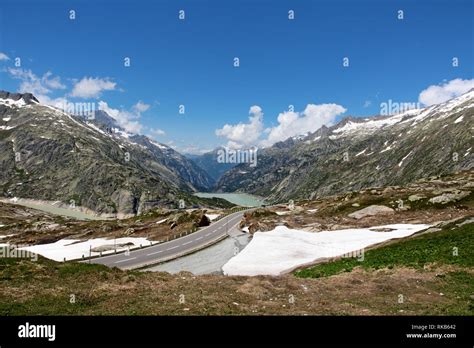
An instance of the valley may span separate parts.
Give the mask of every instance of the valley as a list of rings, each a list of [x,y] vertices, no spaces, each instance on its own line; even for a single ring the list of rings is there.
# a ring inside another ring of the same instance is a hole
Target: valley
[[[188,159],[175,151],[144,136],[127,134],[104,112],[97,112],[97,118],[85,120],[39,104],[34,96],[2,93],[0,107],[5,125],[1,130],[3,198],[0,202],[0,247],[38,254],[38,261],[13,257],[0,259],[0,292],[6,301],[0,301],[0,312],[7,314],[49,313],[64,314],[155,314],[284,314],[290,307],[293,314],[465,314],[472,311],[472,257],[467,247],[474,236],[472,149],[473,91],[441,105],[422,110],[410,110],[401,115],[363,119],[346,119],[331,128],[323,127],[312,134],[278,143],[259,152],[257,165],[233,163],[221,171],[216,157],[207,154]],[[162,289],[153,301],[165,302],[179,289],[193,300],[193,305],[143,306],[151,298],[142,294],[157,288]],[[12,303],[8,299],[24,285],[20,270],[24,268],[31,285],[44,279],[45,289],[63,289],[50,294],[25,292]],[[69,292],[76,293],[82,304],[78,307],[56,304]],[[86,284],[73,291],[72,286],[79,280],[88,284],[94,282],[108,291],[108,296]],[[417,305],[409,307],[397,305],[396,299],[401,292]],[[380,299],[370,303],[361,298],[378,290],[385,283]],[[109,307],[126,288],[128,293],[119,300],[126,307]],[[340,291],[330,306],[326,298],[335,287]],[[185,285],[189,280],[202,290],[200,294]],[[393,296],[393,305],[381,306]],[[433,296],[444,295],[433,304]],[[419,285],[415,290],[409,285],[414,282]],[[321,302],[313,302],[317,292]],[[45,297],[40,305],[36,296]],[[31,266],[41,271],[31,273]],[[203,167],[213,168],[208,174]]]
[[[0,0],[0,348],[36,346],[199,346],[254,345],[259,347],[380,346],[472,346],[474,335],[474,12],[474,0],[377,1],[373,0],[261,1],[118,1]]]
[[[242,219],[241,226],[254,230],[256,223],[261,223],[259,229],[268,231],[279,225],[286,225],[315,234],[321,229],[327,230],[354,227],[386,225],[396,221],[400,223],[425,223],[433,226],[415,235],[389,241],[364,250],[363,262],[356,253],[350,257],[317,260],[316,265],[304,265],[293,273],[271,276],[267,275],[251,276],[196,275],[188,272],[168,273],[131,270],[125,271],[100,265],[76,262],[56,262],[40,257],[37,262],[16,258],[1,258],[0,263],[0,311],[3,315],[54,314],[170,315],[198,315],[203,313],[217,315],[255,314],[332,315],[472,315],[473,267],[472,246],[474,235],[472,188],[472,174],[436,179],[425,184],[426,191],[415,186],[382,198],[389,200],[415,192],[426,194],[442,187],[446,190],[458,187],[466,191],[466,183],[471,194],[461,200],[442,204],[425,203],[402,210],[395,210],[393,214],[368,216],[358,219],[347,217],[354,208],[361,208],[381,197],[369,192],[358,197],[359,207],[352,207],[356,198],[335,197],[328,202],[297,202],[293,211],[284,206],[254,211]],[[69,303],[70,294],[75,294],[76,303]]]

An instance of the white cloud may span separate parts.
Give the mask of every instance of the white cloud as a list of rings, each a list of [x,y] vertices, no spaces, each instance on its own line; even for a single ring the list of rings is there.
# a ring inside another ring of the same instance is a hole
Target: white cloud
[[[441,103],[467,92],[474,87],[474,79],[465,80],[459,78],[437,85],[432,85],[427,88],[420,93],[419,98],[419,102],[427,106]]]
[[[150,105],[145,103],[140,100],[133,106],[133,109],[140,113],[147,111],[150,107]]]
[[[43,84],[47,87],[51,89],[64,89],[67,87],[63,84],[62,84],[59,76],[53,77],[51,76],[53,75],[52,72],[48,71],[43,75],[42,80]]]
[[[74,97],[87,98],[96,98],[100,96],[103,91],[115,90],[116,86],[116,83],[111,81],[107,78],[99,78],[85,77],[80,80],[74,83],[73,89],[70,95]]]
[[[39,102],[43,104],[52,106],[63,110],[67,110],[68,106],[70,103],[68,99],[64,97],[62,97],[52,98],[45,94],[38,94],[34,96],[39,100]]]
[[[30,70],[27,70],[19,68],[8,68],[7,71],[12,78],[16,79],[21,81],[19,88],[19,93],[33,93],[36,97],[44,96],[48,94],[53,90],[61,89],[65,89],[67,87],[61,83],[60,76],[53,77],[53,74],[49,71],[42,75],[44,76],[39,77]]]
[[[5,61],[10,59],[5,53],[1,52],[0,53],[0,61]]]
[[[153,137],[164,136],[166,135],[165,131],[162,130],[157,128],[149,128],[149,134]]]
[[[321,104],[317,105],[313,104],[308,104],[303,112],[294,112],[288,111],[278,114],[278,126],[266,129],[265,132],[269,134],[267,138],[261,142],[261,146],[270,146],[277,142],[282,141],[290,137],[304,134],[315,131],[324,125],[332,125],[334,122],[337,116],[345,112],[345,108],[337,104]]]
[[[316,131],[323,125],[329,125],[333,124],[337,116],[345,112],[345,108],[337,104],[308,104],[303,112],[286,111],[279,114],[277,120],[279,121],[277,126],[264,129],[262,109],[256,105],[251,107],[249,113],[250,115],[248,123],[240,123],[236,125],[232,125],[226,124],[223,128],[215,130],[216,136],[225,137],[228,141],[227,146],[231,148],[244,148],[257,145],[264,147],[271,146],[277,142],[285,140],[290,137],[305,134]]]
[[[173,148],[183,154],[196,155],[201,155],[208,152],[212,151],[212,149],[205,148],[201,148],[196,146],[190,146],[177,148],[177,147],[172,146]]]
[[[104,101],[99,101],[98,109],[106,112],[110,116],[116,120],[120,126],[124,128],[128,132],[137,134],[142,133],[145,127],[139,122],[139,118],[141,117],[141,113],[133,107],[131,111],[122,109],[115,109],[111,107]],[[156,134],[163,132],[163,133],[159,135],[164,135],[164,131],[157,129],[153,129]]]
[[[222,128],[215,131],[216,136],[227,138],[228,142],[227,146],[233,148],[245,147],[254,145],[258,141],[263,129],[263,114],[262,110],[259,106],[255,105],[249,109],[249,123],[240,123],[236,125],[231,125],[227,124]]]

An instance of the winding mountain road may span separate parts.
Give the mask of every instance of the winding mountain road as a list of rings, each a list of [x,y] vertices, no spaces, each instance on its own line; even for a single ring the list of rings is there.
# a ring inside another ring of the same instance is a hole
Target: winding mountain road
[[[227,232],[238,225],[243,215],[248,210],[243,210],[228,215],[210,225],[186,236],[162,243],[141,249],[135,249],[125,253],[115,254],[92,259],[85,262],[101,264],[111,267],[117,267],[123,269],[133,269],[156,264],[183,256],[211,245],[227,236]]]

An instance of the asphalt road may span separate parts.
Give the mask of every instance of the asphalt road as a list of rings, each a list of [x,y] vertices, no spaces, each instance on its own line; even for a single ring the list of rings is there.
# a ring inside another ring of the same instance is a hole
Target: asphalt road
[[[88,262],[106,265],[110,267],[117,267],[123,269],[131,269],[159,263],[185,255],[214,243],[213,242],[224,238],[231,229],[238,225],[245,211],[240,211],[231,214],[213,223],[209,226],[183,237],[141,249],[131,250],[130,252],[110,255],[85,261]]]

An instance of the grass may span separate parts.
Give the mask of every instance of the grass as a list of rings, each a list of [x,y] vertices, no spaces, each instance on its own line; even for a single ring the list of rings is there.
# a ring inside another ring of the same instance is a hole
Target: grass
[[[242,277],[176,275],[134,271],[125,271],[100,265],[74,262],[60,263],[40,257],[34,262],[28,259],[0,258],[0,315],[104,315],[251,314],[280,314],[290,315],[313,314],[379,314],[398,315],[402,309],[406,314],[421,315],[473,315],[474,307],[472,296],[474,292],[474,283],[471,269],[474,261],[472,249],[473,224],[460,227],[448,226],[446,230],[421,236],[389,246],[367,252],[365,262],[359,263],[354,260],[335,261],[324,265],[324,275],[336,274],[364,264],[368,272],[344,273],[342,277],[324,277],[320,279],[305,279],[289,275],[282,277]],[[397,265],[408,265],[420,268],[424,263],[439,263],[439,268],[426,272],[422,269],[409,272]],[[397,296],[401,293],[407,296],[406,304],[397,304]],[[288,294],[294,294],[297,300],[292,307],[288,307]],[[453,244],[460,248],[457,258],[450,257]],[[371,269],[394,266],[391,270],[372,271]],[[178,298],[185,293],[187,303],[181,304]],[[315,269],[304,270],[314,272],[306,275],[316,276]],[[71,303],[72,294],[76,302]],[[319,276],[323,267],[319,266]]]
[[[403,240],[390,245],[366,251],[364,254],[364,261],[359,261],[355,258],[344,258],[331,262],[320,264],[301,270],[295,272],[296,277],[309,278],[317,278],[330,276],[343,272],[351,272],[356,266],[368,270],[386,268],[392,268],[396,266],[402,266],[418,268],[423,268],[426,264],[454,265],[471,268],[474,267],[474,223],[458,226],[453,223],[444,227],[442,231],[424,234]]]

